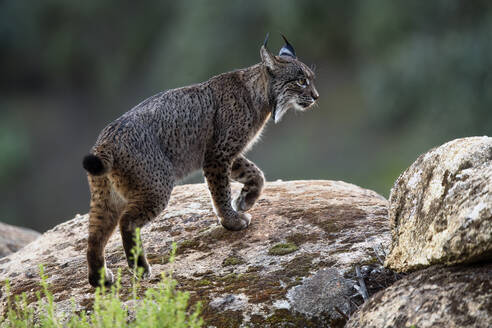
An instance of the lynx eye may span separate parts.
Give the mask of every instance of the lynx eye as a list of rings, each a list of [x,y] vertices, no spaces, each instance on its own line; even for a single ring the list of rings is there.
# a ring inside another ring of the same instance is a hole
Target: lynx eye
[[[302,78],[300,79],[298,79],[296,83],[300,86],[304,88],[305,87],[308,85],[308,81],[306,79]]]

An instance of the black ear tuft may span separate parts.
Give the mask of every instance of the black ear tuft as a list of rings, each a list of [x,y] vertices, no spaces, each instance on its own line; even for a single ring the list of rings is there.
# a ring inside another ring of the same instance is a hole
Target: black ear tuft
[[[265,48],[267,47],[267,43],[269,38],[269,32],[267,32],[263,45]]]
[[[279,56],[286,56],[294,58],[296,58],[295,50],[294,49],[292,45],[291,45],[283,34],[281,34],[281,35],[284,40],[286,44],[281,48],[279,52]]]

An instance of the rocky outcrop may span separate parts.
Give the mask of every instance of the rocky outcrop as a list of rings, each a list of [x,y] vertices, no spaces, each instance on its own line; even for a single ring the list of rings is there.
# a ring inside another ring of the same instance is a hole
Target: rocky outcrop
[[[39,237],[40,235],[39,233],[33,230],[28,229],[14,226],[0,222],[0,258],[4,257],[19,250],[27,244]]]
[[[173,241],[178,244],[176,262],[172,265],[179,289],[190,291],[193,300],[201,300],[204,304],[203,315],[207,326],[220,328],[247,327],[342,327],[347,317],[363,301],[357,293],[358,283],[353,269],[359,264],[370,294],[390,284],[394,279],[393,273],[386,271],[378,263],[379,249],[385,249],[389,243],[389,230],[387,222],[387,201],[377,193],[343,182],[323,181],[267,182],[264,194],[250,212],[253,218],[251,226],[240,232],[228,232],[218,224],[211,207],[208,192],[204,185],[189,185],[176,187],[167,210],[143,229],[142,236],[154,274],[153,278],[143,282],[144,287],[157,284],[160,272],[169,270],[168,255]],[[6,258],[0,266],[1,277],[11,279],[11,290],[15,295],[27,291],[29,300],[35,300],[34,293],[39,288],[38,265],[43,263],[58,309],[71,309],[70,297],[74,297],[77,308],[91,308],[94,289],[88,284],[85,254],[87,235],[87,216],[83,215],[60,225],[49,231],[32,244]],[[122,293],[129,292],[130,275],[126,269],[126,262],[119,235],[113,235],[106,250],[108,268],[122,268]],[[5,304],[5,292],[0,299]]]
[[[354,328],[427,327],[492,327],[492,194],[490,188],[492,181],[492,137],[474,137],[451,141],[420,156],[397,180],[391,192],[389,214],[392,236],[391,250],[386,259],[385,265],[398,271],[411,271],[422,269],[404,277],[389,287],[373,296],[364,306],[351,317],[346,327]]]
[[[492,327],[492,263],[479,265],[446,267],[437,268],[433,267],[413,273],[396,282],[391,286],[375,295],[357,312],[350,319],[346,326],[348,328],[388,328],[392,327],[445,328],[485,328]]]
[[[436,264],[450,265],[478,261],[491,261],[492,254],[492,137],[471,137],[451,141],[422,155],[399,177],[391,191],[389,217],[391,223],[392,239],[391,249],[385,264],[392,269],[400,271],[410,271]]]

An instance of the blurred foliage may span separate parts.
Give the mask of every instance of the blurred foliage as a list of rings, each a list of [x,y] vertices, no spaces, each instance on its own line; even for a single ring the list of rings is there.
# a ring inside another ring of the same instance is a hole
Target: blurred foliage
[[[420,122],[433,123],[426,127],[435,131],[435,124],[442,125],[439,132],[447,137],[455,135],[469,135],[477,131],[485,131],[492,128],[492,117],[491,113],[492,95],[489,88],[492,84],[492,45],[490,32],[492,31],[492,14],[490,1],[446,1],[424,1],[393,2],[379,10],[366,1],[360,11],[359,24],[356,28],[360,49],[367,50],[362,71],[362,82],[372,119],[381,127],[391,131],[397,126],[417,126]]]
[[[29,141],[26,132],[17,128],[20,124],[14,116],[8,113],[2,113],[2,119],[0,122],[0,147],[2,156],[0,158],[0,181],[7,181],[12,178],[16,171],[21,167],[23,162],[27,159],[29,152]]]
[[[264,169],[268,179],[341,179],[374,189],[387,196],[394,179],[423,151],[457,137],[490,134],[492,128],[491,57],[492,3],[482,0],[390,1],[321,0],[305,1],[284,0],[262,1],[130,1],[90,0],[79,2],[56,0],[33,1],[9,0],[0,2],[0,95],[0,220],[43,230],[88,209],[88,192],[80,161],[104,125],[147,97],[162,90],[202,81],[216,74],[259,62],[258,50],[267,31],[271,33],[269,46],[274,52],[282,45],[277,33],[284,33],[294,45],[301,59],[308,64],[316,64],[317,86],[321,95],[319,107],[307,113],[289,113],[281,124],[268,127],[262,143],[256,146],[249,156]],[[196,177],[186,181],[199,181],[201,177]]]

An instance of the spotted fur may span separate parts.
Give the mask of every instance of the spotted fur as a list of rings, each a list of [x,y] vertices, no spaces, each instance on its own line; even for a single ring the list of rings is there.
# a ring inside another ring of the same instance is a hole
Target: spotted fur
[[[244,230],[250,223],[250,215],[244,212],[251,208],[260,196],[264,183],[263,173],[256,165],[244,157],[245,150],[252,145],[271,115],[277,123],[289,108],[304,109],[311,107],[319,96],[314,86],[314,73],[298,59],[282,56],[273,56],[264,45],[260,50],[262,62],[250,67],[218,75],[202,83],[162,92],[147,99],[104,128],[90,154],[84,160],[84,166],[88,172],[88,178],[91,194],[87,256],[89,283],[96,287],[99,283],[101,270],[105,270],[105,284],[110,285],[113,281],[113,274],[105,266],[104,249],[108,240],[118,223],[126,256],[131,267],[133,263],[132,252],[136,229],[143,226],[165,209],[175,182],[195,170],[202,168],[210,191],[216,213],[224,227],[230,230]],[[230,179],[240,182],[244,185],[237,199],[231,202]],[[152,271],[143,252],[136,261],[147,276]]]

